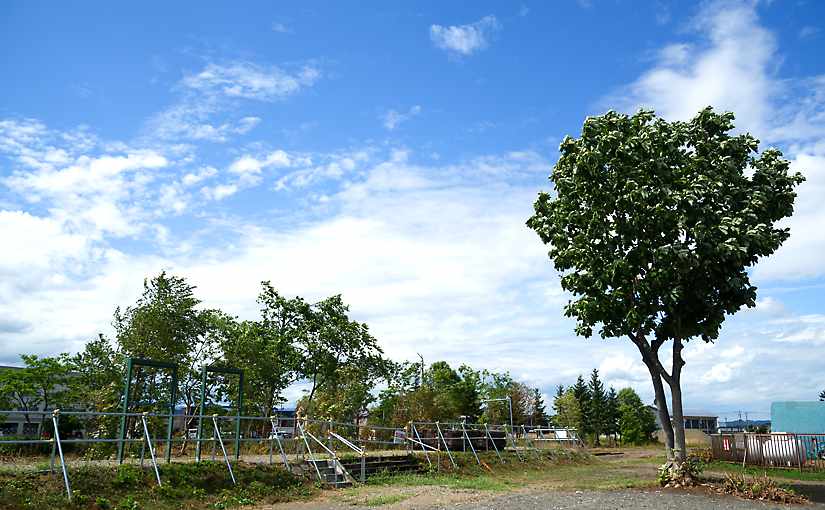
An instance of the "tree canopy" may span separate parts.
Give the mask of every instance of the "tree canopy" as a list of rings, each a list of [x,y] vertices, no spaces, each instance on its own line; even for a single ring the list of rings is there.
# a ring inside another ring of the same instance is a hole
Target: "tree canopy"
[[[760,258],[771,254],[789,237],[789,229],[776,224],[792,214],[796,187],[804,177],[789,170],[789,163],[776,148],[757,153],[758,141],[749,134],[733,134],[733,113],[717,113],[707,107],[690,120],[669,122],[644,109],[631,116],[612,112],[585,119],[580,138],[565,137],[560,146],[560,156],[550,175],[555,191],[539,193],[534,214],[527,223],[549,247],[549,255],[561,276],[561,286],[573,296],[564,313],[576,319],[576,334],[590,338],[596,327],[601,338],[627,337],[637,346],[651,374],[660,415],[668,440],[668,457],[685,458],[680,379],[683,362],[681,352],[685,342],[695,337],[707,342],[717,339],[725,316],[755,305],[756,287],[751,284],[748,271]],[[672,364],[669,372],[659,360],[659,350],[665,342],[672,342]],[[674,436],[662,382],[670,385],[676,429]]]

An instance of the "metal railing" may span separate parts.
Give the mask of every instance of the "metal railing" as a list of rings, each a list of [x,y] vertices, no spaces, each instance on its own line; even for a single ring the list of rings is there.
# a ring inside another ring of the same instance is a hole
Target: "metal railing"
[[[434,463],[440,470],[442,453],[453,468],[458,466],[454,453],[465,452],[481,465],[481,452],[492,452],[502,464],[506,462],[504,452],[513,453],[522,462],[524,452],[540,452],[530,436],[538,433],[523,427],[513,430],[507,425],[495,425],[464,422],[409,422],[405,427],[391,427],[279,416],[241,416],[235,415],[101,412],[81,411],[0,411],[0,422],[26,414],[28,423],[51,424],[51,432],[39,425],[37,437],[0,437],[0,467],[21,470],[39,470],[38,456],[50,456],[49,471],[56,472],[58,459],[68,499],[72,497],[68,466],[84,464],[110,465],[137,462],[143,467],[147,448],[157,484],[162,486],[162,471],[158,465],[165,456],[166,462],[200,462],[204,446],[212,445],[211,460],[216,461],[220,453],[232,483],[237,483],[231,460],[273,464],[276,447],[284,467],[291,472],[290,455],[297,461],[309,458],[320,481],[322,477],[317,462],[327,459],[346,477],[351,480],[338,455],[337,447],[343,444],[343,451],[355,453],[361,460],[361,480],[365,480],[365,459],[367,450],[384,455],[395,452],[410,455],[422,454],[431,468]],[[61,434],[61,417],[74,419],[77,430],[72,437]],[[176,425],[171,435],[167,432],[170,418]],[[187,444],[194,445],[194,456],[187,453]],[[204,435],[210,422],[212,426],[211,438]],[[198,423],[195,435],[189,426]]]
[[[825,471],[825,434],[819,434],[771,433],[767,434],[755,433],[735,433],[733,434],[719,434],[711,435],[711,455],[714,460],[742,463],[743,467],[748,465],[769,468],[797,469],[801,471]]]

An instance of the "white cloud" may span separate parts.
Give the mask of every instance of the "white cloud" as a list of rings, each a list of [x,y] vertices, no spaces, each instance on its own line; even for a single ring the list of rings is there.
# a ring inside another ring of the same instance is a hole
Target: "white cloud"
[[[215,176],[218,172],[216,168],[209,166],[200,169],[194,172],[190,172],[184,175],[182,179],[182,184],[185,186],[191,186],[198,183]]]
[[[273,32],[288,34],[292,33],[292,30],[288,26],[283,23],[279,22],[273,22],[271,27]]]
[[[791,237],[775,255],[759,263],[754,272],[758,281],[825,276],[825,265],[821,264],[818,254],[825,250],[825,233],[820,227],[825,221],[821,200],[825,189],[825,76],[786,80],[778,76],[779,64],[782,60],[774,34],[760,24],[755,2],[720,1],[705,5],[690,27],[703,39],[695,43],[671,43],[663,48],[655,65],[631,84],[607,99],[608,104],[630,111],[640,107],[652,107],[659,115],[672,120],[690,118],[705,106],[712,105],[718,110],[730,110],[736,114],[737,130],[750,132],[763,141],[763,147],[778,143],[784,144],[794,171],[802,172],[808,180],[799,187],[794,216],[783,224],[791,228]]]
[[[151,117],[147,123],[145,131],[147,137],[155,139],[202,140],[223,143],[235,136],[248,133],[263,120],[255,115],[238,118],[227,118],[227,113],[238,100],[251,100],[269,102],[285,99],[314,84],[321,76],[321,72],[316,66],[308,64],[291,71],[275,66],[264,67],[246,60],[220,64],[211,62],[198,72],[184,76],[174,89],[180,94],[179,99],[167,108]]]
[[[382,118],[383,120],[383,124],[386,129],[391,131],[395,129],[402,123],[420,114],[422,109],[420,105],[413,105],[406,113],[402,113],[395,110],[391,109],[384,114]]]
[[[249,155],[246,155],[234,161],[229,167],[229,171],[236,174],[248,174],[252,173],[256,174],[260,173],[262,169],[269,168],[286,168],[292,166],[297,162],[291,156],[282,150],[277,150],[266,155],[262,160]],[[300,161],[304,161],[304,158],[299,158]]]
[[[618,101],[624,108],[633,110],[639,107],[650,107],[666,118],[673,120],[690,118],[709,104],[720,110],[736,111],[739,126],[761,136],[771,128],[771,99],[778,91],[778,85],[774,77],[777,48],[774,35],[759,24],[754,6],[743,2],[716,2],[703,9],[693,23],[694,30],[704,39],[706,44],[690,45],[683,43],[670,44],[660,51],[658,63],[610,101]]]
[[[236,184],[219,184],[214,186],[201,188],[201,192],[207,199],[218,201],[233,195],[239,191],[239,186]]]
[[[250,62],[236,62],[224,65],[211,63],[198,73],[186,76],[180,83],[183,87],[198,91],[209,96],[221,95],[232,98],[241,98],[268,101],[284,98],[296,93],[302,89],[313,85],[321,76],[320,70],[314,66],[306,65],[295,72],[289,72],[275,66],[266,68]]]
[[[821,29],[817,27],[811,26],[805,26],[800,29],[799,34],[799,39],[810,39],[816,37],[820,33]]]
[[[489,15],[471,24],[452,26],[445,26],[434,24],[430,26],[430,38],[435,46],[455,56],[469,56],[488,47],[490,39],[502,27],[495,16]]]

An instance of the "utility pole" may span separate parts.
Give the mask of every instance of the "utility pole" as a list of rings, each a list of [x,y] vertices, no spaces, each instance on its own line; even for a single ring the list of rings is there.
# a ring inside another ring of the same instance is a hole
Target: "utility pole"
[[[424,360],[423,356],[419,353],[415,353],[419,356],[420,360],[420,380],[419,387],[424,385]]]

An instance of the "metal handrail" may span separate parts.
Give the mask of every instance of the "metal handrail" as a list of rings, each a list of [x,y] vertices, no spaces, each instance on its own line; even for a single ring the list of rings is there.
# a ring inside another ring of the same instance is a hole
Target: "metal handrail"
[[[360,455],[364,455],[364,450],[358,447],[354,444],[345,438],[334,432],[330,431],[329,435],[336,439],[346,446],[354,451]]]
[[[299,419],[296,423],[296,425],[300,432],[301,436],[303,440],[312,465],[314,467],[319,481],[323,481],[320,471],[317,465],[317,462],[306,438],[306,432]]]

